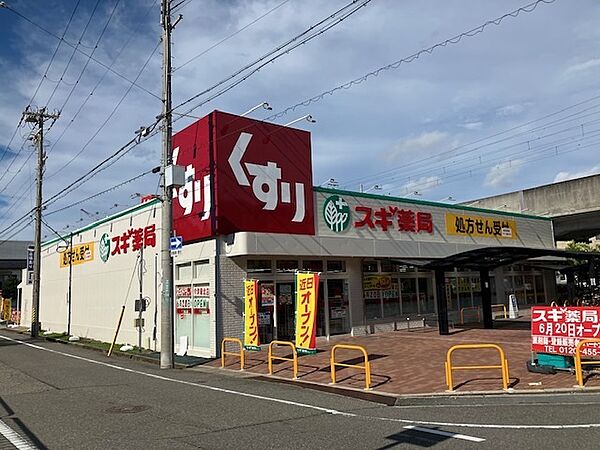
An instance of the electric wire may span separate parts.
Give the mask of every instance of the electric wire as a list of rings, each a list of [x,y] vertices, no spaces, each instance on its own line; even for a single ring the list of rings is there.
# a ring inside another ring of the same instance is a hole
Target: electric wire
[[[68,60],[58,81],[55,85],[45,105],[48,106],[52,100],[65,76],[78,49],[84,36],[88,29],[99,5],[100,1],[101,0],[97,0],[92,11],[88,20],[84,27],[76,44]],[[110,17],[112,18],[112,13]],[[90,54],[93,55],[93,52]],[[114,8],[113,11],[114,14]]]
[[[53,142],[48,152],[51,153],[54,148],[62,139],[70,127],[92,97],[104,80],[109,71],[107,68],[87,96],[66,126],[62,129],[61,134]],[[139,22],[137,27],[130,33],[123,46],[119,50],[111,62],[110,67],[112,68],[120,57],[124,50],[129,45],[133,38],[140,30],[145,25],[145,21],[150,12],[152,11],[158,2],[158,0],[155,0],[146,11]],[[60,109],[63,110],[66,104],[66,101]]]
[[[290,1],[291,0],[284,0],[255,19],[234,32],[228,35],[196,55],[176,67],[174,67],[172,71],[175,72],[181,69],[202,56],[211,51],[211,50],[229,40],[253,25],[262,19],[275,11]]]
[[[30,99],[26,108],[30,107],[38,93],[43,83],[44,79],[47,79],[48,72],[56,56],[64,38],[72,22],[74,16],[79,6],[81,0],[78,0],[71,14],[61,37],[55,49],[37,86],[34,93]],[[2,161],[9,150],[12,143],[17,134],[23,119],[22,115],[20,120],[8,143],[4,148],[4,150],[0,156],[0,162]],[[6,172],[6,170],[0,177],[0,181]],[[19,155],[17,154],[13,159]],[[12,166],[12,162],[9,167]]]
[[[76,80],[59,109],[60,112],[64,111],[65,108],[70,99],[83,76],[91,60],[90,58],[87,58]],[[91,56],[93,56],[97,49],[112,19],[115,12],[119,5],[121,0],[117,0],[114,5],[106,22],[100,34],[97,39],[93,48],[91,52]],[[109,67],[112,67],[114,63],[114,60],[112,61]],[[106,69],[104,73],[108,72]],[[90,97],[88,96],[86,99]]]
[[[133,84],[131,84],[109,114],[90,138],[85,143],[78,152],[59,168],[46,178],[52,178],[64,170],[78,158],[92,142],[104,128],[117,111],[133,88]],[[148,64],[149,64],[156,52],[160,46],[160,42],[158,42],[140,69],[135,78],[134,82],[140,78]]]
[[[432,54],[435,50],[439,48],[457,44],[464,38],[469,37],[473,37],[481,33],[491,25],[499,26],[504,20],[510,17],[514,18],[518,17],[521,13],[530,13],[536,10],[537,6],[542,3],[547,4],[553,3],[557,0],[538,0],[503,15],[495,19],[490,20],[479,26],[438,43],[387,65],[374,70],[360,77],[323,92],[322,93],[291,106],[269,117],[270,119],[274,119],[282,117],[300,107],[306,107],[321,100],[328,95],[332,95],[337,91],[349,89],[356,85],[363,83],[372,77],[376,77],[383,72],[388,70],[397,69],[403,64],[407,64],[416,60],[421,56],[427,54]]]
[[[149,170],[142,173],[102,191],[85,198],[69,204],[66,206],[46,213],[45,215],[48,216],[64,211],[84,203],[118,189],[126,185],[144,177],[152,173],[156,173],[156,168]]]
[[[201,96],[206,94],[214,90],[220,86],[232,80],[246,71],[259,64],[261,64],[241,79],[220,92],[217,96],[221,95],[241,83],[266,65],[287,54],[294,49],[306,43],[337,25],[347,18],[372,1],[373,0],[354,0],[333,13],[287,41],[248,64],[239,69],[232,74],[204,90],[194,95],[171,109],[172,112],[192,102]],[[210,100],[206,100],[190,109],[186,114],[194,110],[217,97],[213,96]],[[301,41],[290,48],[285,48],[299,40]],[[320,31],[315,31],[322,26],[325,28]]]
[[[120,78],[126,81],[155,98],[161,100],[161,98],[144,87],[139,85],[120,73],[113,69],[108,65],[80,49],[75,50],[82,54]],[[63,42],[68,46],[72,48],[76,48],[75,44],[70,42],[65,39],[60,37],[51,31],[29,18],[12,7],[8,5],[4,8],[9,10],[21,18],[47,34]]]

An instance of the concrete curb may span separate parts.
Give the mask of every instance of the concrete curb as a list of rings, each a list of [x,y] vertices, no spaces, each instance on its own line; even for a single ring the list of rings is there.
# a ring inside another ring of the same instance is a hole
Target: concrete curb
[[[333,385],[298,379],[298,380],[271,375],[250,372],[210,366],[201,366],[194,369],[206,369],[210,368],[211,372],[225,371],[230,375],[242,376],[260,381],[280,383],[298,386],[298,387],[316,390],[382,404],[389,406],[401,406],[411,404],[416,400],[439,400],[457,398],[482,397],[524,397],[530,395],[536,396],[552,394],[571,394],[594,393],[600,392],[600,387],[586,387],[582,388],[576,387],[521,390],[511,389],[507,391],[502,390],[435,392],[408,394],[396,394],[378,391],[367,391],[347,386]]]
[[[64,340],[41,335],[36,339],[67,345],[71,345],[101,353],[106,356],[104,350],[84,343],[64,341]],[[120,352],[119,350],[113,350],[112,356],[149,363],[157,366],[160,363],[156,359],[140,354]],[[15,329],[7,328],[3,330],[22,335],[28,335],[27,333]],[[184,369],[192,367],[188,365],[179,363],[174,363],[175,369]]]

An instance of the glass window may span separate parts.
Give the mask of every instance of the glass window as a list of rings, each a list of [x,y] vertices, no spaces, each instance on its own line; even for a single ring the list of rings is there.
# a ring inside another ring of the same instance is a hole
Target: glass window
[[[304,270],[315,272],[323,272],[323,261],[321,260],[303,260],[302,265]]]
[[[378,266],[377,261],[363,261],[362,267],[363,271],[363,273],[374,273],[378,272]]]
[[[271,272],[272,270],[271,260],[259,260],[249,259],[247,262],[247,273],[258,273]]]
[[[298,261],[296,260],[277,260],[276,263],[276,268],[278,272],[291,272],[295,271],[299,269]]]
[[[201,278],[209,276],[209,259],[205,259],[198,261],[194,262],[194,278]]]
[[[181,264],[176,265],[176,277],[177,281],[182,281],[191,280],[192,275],[191,268],[191,262],[187,263]]]
[[[482,304],[481,284],[480,277],[471,277],[471,284],[473,299],[473,306],[481,306]]]
[[[400,278],[401,293],[402,309],[403,314],[416,314],[418,311],[417,282],[416,278]]]
[[[435,306],[434,293],[433,278],[429,277],[425,278],[418,278],[419,295],[420,307],[420,312],[428,314],[435,313]]]
[[[400,314],[400,302],[399,287],[395,278],[390,285],[389,289],[383,289],[381,292],[383,300],[383,313],[384,317],[398,317]]]
[[[535,281],[535,287],[536,299],[537,303],[545,303],[546,300],[545,297],[543,278],[542,275],[535,275],[534,279]]]
[[[346,272],[346,265],[345,261],[341,260],[328,260],[327,263],[327,270],[329,273],[333,273]]]
[[[396,268],[396,264],[389,260],[382,260],[380,261],[381,267],[381,272],[395,272]]]

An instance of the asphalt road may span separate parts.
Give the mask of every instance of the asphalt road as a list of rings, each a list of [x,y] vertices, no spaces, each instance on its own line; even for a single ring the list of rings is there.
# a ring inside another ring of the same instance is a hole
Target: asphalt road
[[[119,358],[108,359],[100,353],[62,344],[30,340],[25,336],[2,330],[0,334],[0,450],[12,448],[5,436],[8,429],[37,448],[62,449],[154,449],[227,448],[326,449],[449,448],[508,448],[513,449],[542,448],[598,448],[600,440],[600,395],[591,393],[551,395],[524,395],[420,399],[404,400],[401,406],[392,407],[285,384],[261,381],[209,368],[163,371],[152,365]]]

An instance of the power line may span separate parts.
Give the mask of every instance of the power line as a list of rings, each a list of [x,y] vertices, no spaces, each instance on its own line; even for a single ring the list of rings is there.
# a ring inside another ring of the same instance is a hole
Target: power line
[[[419,159],[388,169],[348,180],[344,185],[347,185],[380,176],[416,165],[420,165],[432,160],[439,160],[441,156],[455,157],[470,153],[499,143],[508,141],[520,136],[528,135],[537,131],[543,130],[557,126],[569,122],[598,114],[600,111],[595,112],[581,116],[582,113],[590,111],[599,108],[600,104],[596,104],[576,112],[546,123],[534,128],[521,132],[487,143],[474,147],[463,152],[455,153],[456,151],[506,134],[560,114],[574,108],[593,101],[600,99],[600,95],[598,95],[562,109],[535,119],[510,128],[476,140],[469,143],[460,145],[445,151]],[[531,141],[538,140],[539,137],[528,140]],[[583,126],[583,123],[578,126]]]
[[[377,77],[381,72],[394,69],[398,69],[402,64],[407,64],[416,60],[421,56],[425,54],[432,54],[434,50],[453,44],[458,44],[464,37],[472,37],[483,32],[485,29],[491,25],[499,26],[505,19],[511,17],[515,18],[522,13],[529,13],[534,11],[540,3],[549,4],[557,0],[538,0],[505,14],[495,19],[490,20],[479,26],[438,43],[430,47],[421,50],[409,56],[374,70],[360,77],[326,91],[320,94],[305,100],[287,108],[280,112],[269,117],[269,119],[273,119],[285,116],[288,113],[294,111],[299,107],[305,107],[322,100],[326,95],[331,95],[340,90],[347,90],[354,86],[362,83],[373,77]]]
[[[10,6],[6,5],[5,8],[11,11],[21,18],[47,34],[63,42],[68,46],[75,49],[77,51],[111,72],[120,78],[126,81],[152,96],[160,100],[160,97],[150,91],[142,86],[134,82],[127,77],[114,70],[108,65],[80,49],[75,47],[77,46],[60,37],[51,31],[35,22]]]
[[[134,82],[130,85],[107,117],[93,134],[86,142],[76,154],[47,178],[52,178],[61,172],[80,156],[91,143],[104,128],[116,112],[132,89],[135,83],[141,76],[143,72],[160,46],[160,41],[150,54],[136,76]]]
[[[172,72],[176,72],[207,53],[213,49],[218,46],[237,35],[262,19],[268,15],[275,11],[290,1],[291,0],[285,0],[278,4],[261,15],[241,28],[230,34],[188,60],[180,65],[174,68]]]
[[[87,31],[101,0],[97,0],[95,5],[85,26],[68,60],[58,81],[55,85],[53,90],[50,95],[45,105],[48,106],[56,93],[60,85],[63,80],[70,65],[79,47],[84,36]],[[93,50],[91,54],[93,56]],[[110,17],[112,18],[112,13]],[[114,8],[113,11],[114,14]]]
[[[49,154],[62,138],[78,116],[104,80],[109,71],[107,68],[80,106],[71,119],[63,129],[57,139],[53,143],[48,152]],[[119,50],[117,54],[110,64],[111,69],[132,40],[134,36],[142,27],[146,18],[156,5],[159,0],[155,0],[146,11],[139,22],[138,27],[131,32],[124,44]],[[68,98],[60,109],[63,110],[68,100]],[[78,78],[77,82],[79,82]]]
[[[79,6],[81,0],[78,0],[73,10],[57,46],[56,47],[36,88],[31,98],[28,103],[28,106],[32,106],[31,105],[43,83],[44,79],[47,79],[47,75],[50,68],[54,60],[72,21],[75,14]],[[0,162],[3,160],[6,154],[10,150],[10,146],[15,137],[22,122],[22,117],[8,143],[5,147],[0,158]],[[0,181],[1,180],[6,172],[4,172],[0,177]]]
[[[111,21],[116,10],[119,5],[121,0],[117,0],[113,7],[107,20],[101,32],[96,41],[91,53],[91,56],[93,56],[97,49]],[[59,110],[63,111],[76,88],[83,76],[91,60],[90,58],[87,58],[86,61],[70,91],[69,92]],[[113,66],[112,62],[109,67]],[[105,70],[105,74],[109,71]]]
[[[70,204],[64,207],[46,213],[46,217],[66,210],[84,203],[108,193],[116,190],[126,185],[144,177],[152,173],[158,173],[157,168],[153,168],[134,177],[122,182],[107,189],[92,195],[76,202]]]
[[[301,33],[297,35],[263,55],[254,61],[246,65],[227,77],[208,88],[198,93],[177,105],[171,110],[174,111],[202,96],[212,91],[222,85],[232,80],[244,72],[259,64],[258,67],[254,68],[251,72],[222,90],[215,95],[195,106],[184,114],[187,114],[221,95],[244,81],[259,70],[266,65],[287,54],[297,47],[306,43],[337,25],[347,18],[372,1],[373,0],[353,0],[335,12],[310,27]],[[290,48],[285,48],[298,41],[300,41]],[[323,30],[317,31],[314,30],[322,26]]]

